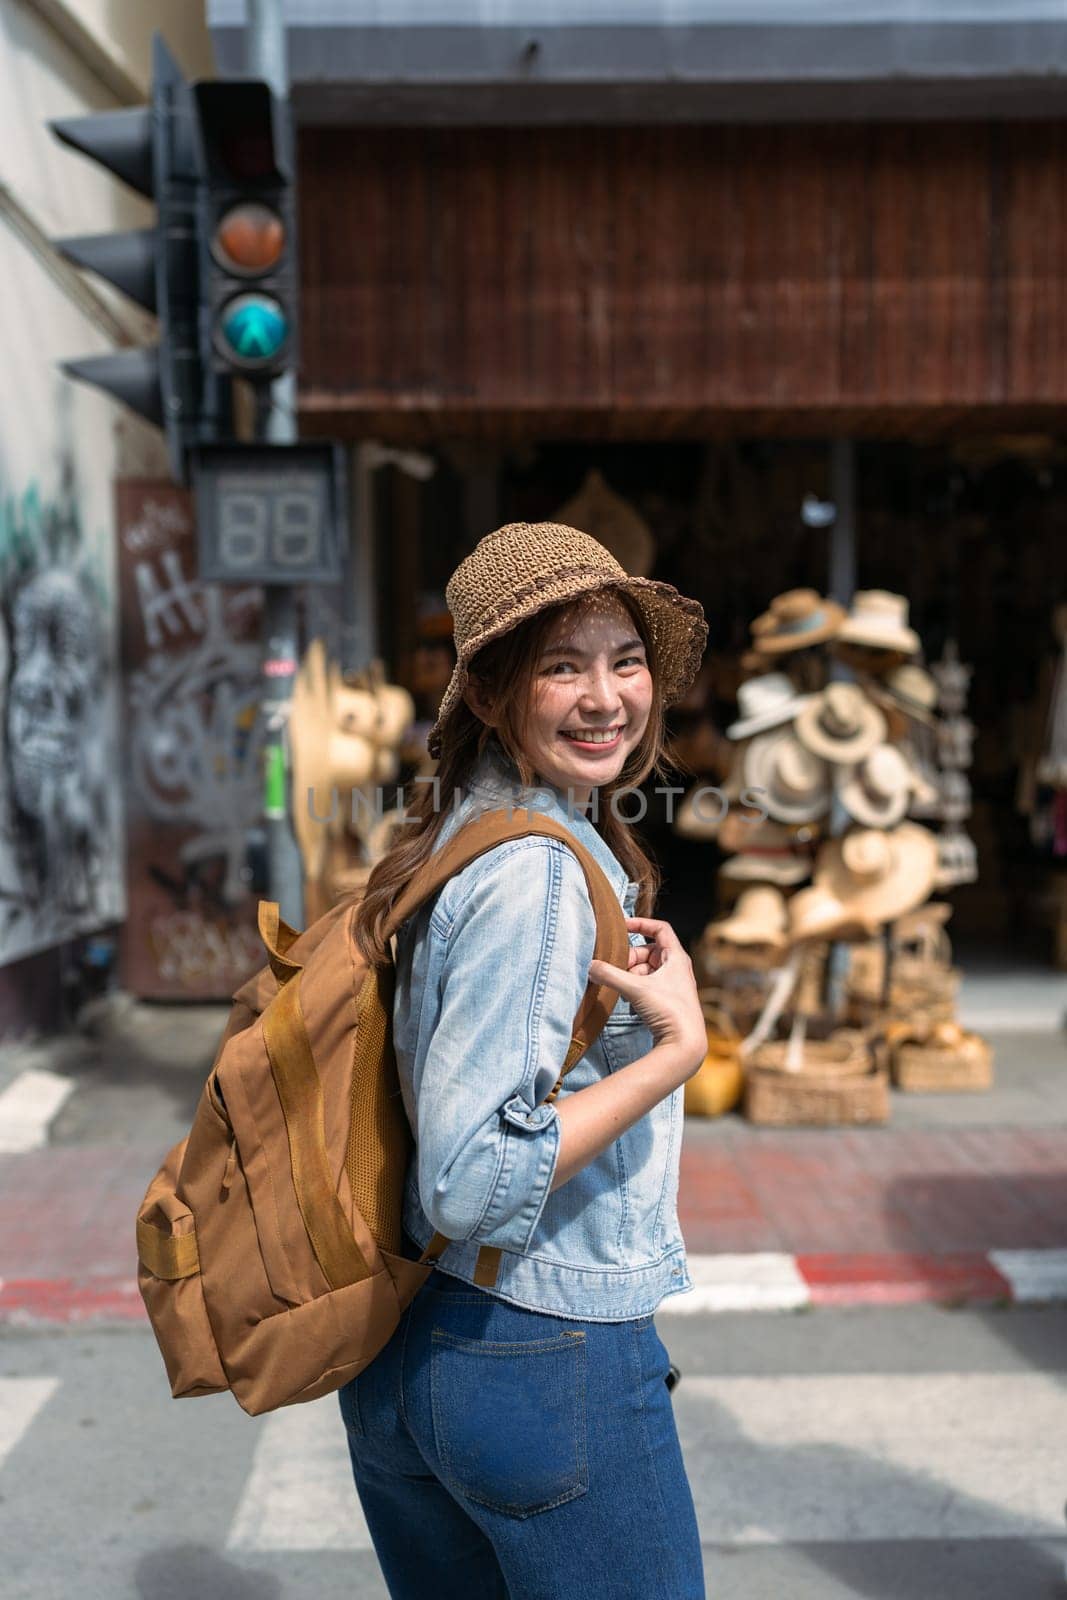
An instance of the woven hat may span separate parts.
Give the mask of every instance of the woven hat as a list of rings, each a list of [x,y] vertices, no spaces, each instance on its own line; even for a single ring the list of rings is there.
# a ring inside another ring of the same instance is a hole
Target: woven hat
[[[837,636],[841,641],[856,643],[877,648],[914,654],[920,649],[919,636],[908,625],[908,602],[905,597],[882,590],[858,591],[854,594],[850,611],[841,624]]]
[[[810,860],[800,856],[789,847],[775,849],[754,849],[731,856],[719,869],[719,877],[728,881],[760,882],[788,887],[804,882],[810,875]]]
[[[753,649],[764,655],[774,655],[807,648],[835,637],[846,612],[840,605],[819,595],[813,588],[799,588],[783,593],[772,600],[767,611],[755,619],[751,626]]]
[[[369,734],[374,701],[361,690],[342,689],[340,706],[338,702],[339,680],[329,666],[323,639],[314,639],[308,647],[293,686],[288,727],[292,780],[292,820],[307,879],[317,881],[325,867],[328,839],[326,819],[333,811],[331,789],[335,787],[341,796],[373,779],[379,750]],[[314,817],[309,802],[309,790],[313,790]]]
[[[912,772],[903,754],[893,744],[876,745],[862,761],[839,769],[837,793],[846,810],[855,821],[870,827],[891,828],[905,816],[912,787]]]
[[[731,914],[723,919],[710,923],[705,930],[707,938],[741,945],[764,944],[780,948],[786,943],[787,916],[785,900],[777,889],[769,887],[755,887],[741,893]]]
[[[747,816],[741,811],[732,809],[723,820],[719,830],[718,843],[725,852],[736,852],[757,849],[788,849],[794,846],[810,845],[819,835],[817,823],[789,825],[757,816]]]
[[[884,741],[887,732],[885,717],[856,684],[833,682],[811,700],[796,717],[795,728],[797,739],[814,754],[832,762],[856,762],[862,759],[878,744]]]
[[[562,524],[546,523],[511,523],[485,536],[455,570],[446,586],[446,599],[453,618],[457,663],[426,743],[431,757],[440,757],[443,726],[467,686],[469,663],[480,649],[543,609],[602,589],[619,588],[634,598],[641,610],[655,650],[665,705],[681,698],[697,673],[708,636],[702,606],[667,583],[628,574],[603,545],[585,533]]]
[[[736,740],[753,736],[791,720],[812,697],[800,694],[787,675],[779,672],[771,672],[749,679],[738,687],[737,698],[740,717],[726,729],[727,738]]]
[[[877,921],[868,921],[857,908],[843,904],[824,884],[813,884],[794,895],[789,902],[789,933],[794,940],[820,939],[865,939],[871,937],[878,925]]]
[[[782,728],[755,737],[746,750],[744,773],[748,789],[766,791],[758,797],[775,821],[797,823],[817,820],[827,811],[831,796],[830,774],[826,764],[796,739],[791,728]]]
[[[933,888],[938,864],[937,837],[917,824],[902,821],[894,830],[858,829],[824,844],[819,851],[814,877],[816,885],[828,890],[857,919],[874,925],[894,920],[922,904]]]

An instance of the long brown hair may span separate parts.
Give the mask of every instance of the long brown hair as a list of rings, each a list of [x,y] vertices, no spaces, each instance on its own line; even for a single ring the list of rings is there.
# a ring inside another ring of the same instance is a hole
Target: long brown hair
[[[614,782],[599,786],[595,827],[631,879],[639,884],[636,915],[651,915],[661,882],[657,865],[646,855],[626,815],[633,803],[620,802],[620,817],[610,801],[618,791],[641,784],[651,773],[662,780],[677,762],[667,747],[660,675],[653,642],[640,607],[625,590],[610,588],[539,611],[478,651],[470,663],[469,673],[492,704],[496,727],[489,727],[460,698],[443,726],[436,784],[422,783],[404,811],[409,820],[398,831],[398,840],[372,870],[355,913],[353,933],[365,959],[379,967],[389,960],[384,930],[388,914],[414,873],[430,858],[452,803],[451,797],[466,784],[471,771],[494,736],[516,765],[522,786],[536,786],[537,775],[525,753],[525,737],[535,674],[550,633],[561,618],[575,619],[606,593],[623,605],[644,643],[652,681],[652,702],[646,729]]]

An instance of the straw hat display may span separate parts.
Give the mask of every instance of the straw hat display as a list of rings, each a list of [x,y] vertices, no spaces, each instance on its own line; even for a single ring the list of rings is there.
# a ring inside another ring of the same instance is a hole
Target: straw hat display
[[[704,932],[709,940],[742,945],[760,945],[782,950],[787,942],[787,921],[785,900],[776,888],[769,887],[755,887],[741,893],[733,911],[728,917],[710,923]]]
[[[414,704],[406,689],[385,683],[383,663],[375,660],[352,684],[343,681],[338,666],[328,661],[323,639],[310,643],[295,681],[289,717],[293,825],[307,880],[316,882],[323,878],[329,860],[333,877],[343,870],[338,852],[330,847],[344,833],[351,791],[394,780],[398,770],[396,748],[414,717]],[[351,857],[350,848],[339,855]],[[355,864],[345,859],[344,868]]]
[[[774,656],[811,647],[835,637],[845,614],[843,608],[835,602],[820,596],[813,588],[799,588],[783,593],[772,600],[767,611],[756,618],[751,626],[753,649],[765,656]]]
[[[890,922],[921,905],[933,888],[937,871],[938,850],[936,836],[915,823],[903,822],[889,832],[863,827],[821,846],[815,866],[814,884],[825,889],[860,921],[875,925]]]
[[[838,763],[856,763],[885,740],[887,730],[885,717],[856,684],[833,681],[798,714],[795,723],[796,737],[805,748],[827,761]]]
[[[850,610],[837,631],[837,639],[841,642],[912,655],[918,652],[920,645],[919,637],[908,625],[908,602],[905,597],[882,590],[869,590],[855,592]]]
[[[831,797],[831,776],[825,762],[797,739],[791,728],[781,728],[755,737],[747,747],[744,762],[744,780],[749,791],[760,791],[759,798],[772,819],[782,822],[800,823],[818,820],[827,812]]]
[[[628,502],[609,487],[599,470],[591,468],[578,491],[556,514],[555,522],[583,530],[605,547],[628,573],[647,577],[654,565],[656,552],[655,540],[647,522]]]
[[[771,672],[750,679],[739,686],[737,696],[740,717],[726,729],[727,737],[736,740],[748,738],[769,730],[791,720],[810,700],[812,696],[800,694],[788,676],[780,672]]]
[[[941,680],[909,659],[920,649],[904,597],[879,589],[858,592],[848,614],[810,589],[781,594],[752,626],[753,645],[742,665],[754,675],[736,687],[737,716],[725,731],[738,750],[731,768],[731,807],[713,823],[716,842],[730,856],[719,869],[720,898],[734,909],[707,925],[694,948],[695,967],[730,1000],[731,1015],[744,1028],[745,1114],[753,1121],[791,1125],[884,1121],[889,1114],[889,1029],[905,1018],[924,1038],[954,1018],[960,978],[945,930],[948,905],[929,903],[930,890],[973,874],[973,847],[958,826],[971,799],[959,769],[969,755],[973,729],[962,717],[954,730],[944,725]],[[951,1051],[961,1086],[968,1086],[965,1059],[977,1081],[982,1047],[941,1030],[938,1062],[922,1070],[933,1088],[939,1068],[950,1079]],[[942,836],[907,819],[923,808],[949,826]],[[951,757],[947,802],[934,752]],[[843,976],[833,945],[851,946],[848,974]],[[846,680],[835,676],[834,657],[853,666]],[[927,1049],[916,1037],[903,1048]],[[748,814],[737,808],[743,792]],[[858,1025],[849,1035],[841,1021]]]
[[[325,866],[328,844],[327,824],[319,819],[331,816],[334,789],[343,794],[372,780],[376,767],[377,748],[366,729],[377,714],[355,690],[338,705],[336,695],[337,684],[327,659],[325,642],[318,638],[309,645],[294,682],[288,725],[292,782],[292,810],[293,826],[307,879],[319,879]]]

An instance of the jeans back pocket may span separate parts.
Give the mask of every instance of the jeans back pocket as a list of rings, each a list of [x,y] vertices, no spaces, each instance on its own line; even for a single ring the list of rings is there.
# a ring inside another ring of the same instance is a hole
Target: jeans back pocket
[[[433,1329],[430,1381],[434,1439],[446,1478],[465,1497],[492,1510],[522,1518],[575,1499],[588,1490],[586,1419],[586,1335],[575,1331],[531,1341],[488,1342]]]

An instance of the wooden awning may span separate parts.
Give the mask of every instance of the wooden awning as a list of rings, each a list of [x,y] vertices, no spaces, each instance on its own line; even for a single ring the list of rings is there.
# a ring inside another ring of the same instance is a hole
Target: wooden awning
[[[301,415],[306,430],[421,442],[445,435],[647,437],[744,433],[935,435],[979,427],[1062,427],[1067,420],[1067,122],[788,127],[304,129],[300,145],[303,281]]]

